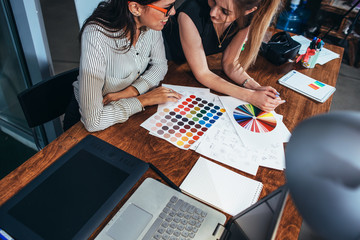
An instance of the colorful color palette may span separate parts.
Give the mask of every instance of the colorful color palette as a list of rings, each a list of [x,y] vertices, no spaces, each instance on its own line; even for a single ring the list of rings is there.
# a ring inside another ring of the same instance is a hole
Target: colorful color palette
[[[271,113],[269,112],[265,112],[251,104],[244,104],[237,107],[236,107],[233,113],[234,118],[239,125],[243,128],[252,132],[259,133],[263,133],[270,132],[275,129],[277,123],[276,120],[275,116]]]
[[[152,133],[168,141],[178,147],[185,149],[187,149],[201,137],[216,121],[220,117],[225,113],[225,109],[215,105],[215,104],[194,95],[184,97],[174,108],[166,107],[160,110],[141,125]]]
[[[320,88],[325,86],[326,85],[318,81],[315,81],[315,82],[308,85],[310,87],[315,90],[318,90]]]

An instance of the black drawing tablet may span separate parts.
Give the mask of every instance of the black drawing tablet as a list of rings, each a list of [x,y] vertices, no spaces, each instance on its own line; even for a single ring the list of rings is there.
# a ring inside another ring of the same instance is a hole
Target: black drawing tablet
[[[61,157],[17,194],[0,207],[0,227],[16,240],[29,239],[33,240],[42,239],[85,239],[89,237],[125,195],[148,169],[148,164],[129,154],[93,136],[89,135]]]

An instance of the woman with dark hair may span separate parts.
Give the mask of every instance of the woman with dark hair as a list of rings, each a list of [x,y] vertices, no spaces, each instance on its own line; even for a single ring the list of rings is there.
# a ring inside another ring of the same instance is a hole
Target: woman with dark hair
[[[269,25],[281,1],[282,0],[186,0],[177,10],[176,15],[172,17],[170,23],[164,28],[163,34],[166,51],[167,59],[177,62],[182,62],[187,61],[194,75],[199,82],[211,89],[240,99],[248,102],[256,106],[265,111],[272,111],[280,104],[286,102],[279,97],[279,93],[273,88],[269,86],[261,86],[251,77],[245,72],[255,61],[262,41]],[[222,67],[225,73],[234,83],[228,81],[210,71],[206,60],[206,56],[220,52],[223,52],[222,59]]]
[[[78,80],[73,83],[76,101],[72,101],[76,107],[70,107],[65,116],[64,123],[64,130],[80,119],[89,132],[102,130],[117,123],[121,123],[127,120],[130,116],[143,110],[146,106],[164,103],[170,101],[176,101],[182,96],[168,88],[161,87],[156,88],[167,72],[167,64],[161,31],[171,15],[175,14],[174,5],[174,0],[136,0],[132,1],[122,0],[111,0],[101,2],[84,24],[80,31],[81,47],[81,54]]]

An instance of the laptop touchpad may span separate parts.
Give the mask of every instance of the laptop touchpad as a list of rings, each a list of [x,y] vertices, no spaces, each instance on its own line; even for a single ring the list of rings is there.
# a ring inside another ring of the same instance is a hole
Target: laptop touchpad
[[[122,240],[126,239],[128,240],[137,239],[138,237],[151,219],[152,215],[137,206],[131,203],[120,216],[116,221],[109,229],[106,234],[110,236],[116,240]]]

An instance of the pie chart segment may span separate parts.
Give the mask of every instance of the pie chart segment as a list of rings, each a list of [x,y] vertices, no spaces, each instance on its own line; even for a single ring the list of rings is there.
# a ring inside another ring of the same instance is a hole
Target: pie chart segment
[[[275,116],[271,113],[269,112],[265,112],[255,106],[251,104],[244,104],[237,107],[236,107],[233,113],[234,118],[239,125],[243,128],[249,131],[257,133],[263,133],[270,132],[275,129],[275,128],[277,124]]]

